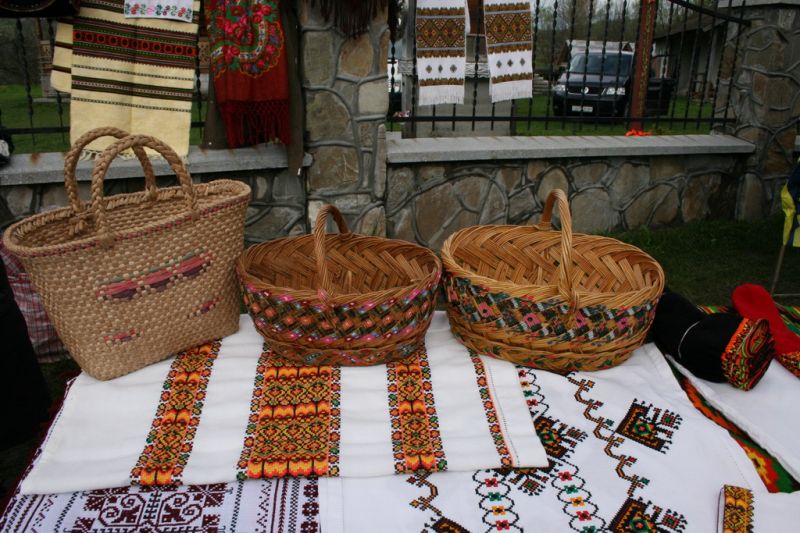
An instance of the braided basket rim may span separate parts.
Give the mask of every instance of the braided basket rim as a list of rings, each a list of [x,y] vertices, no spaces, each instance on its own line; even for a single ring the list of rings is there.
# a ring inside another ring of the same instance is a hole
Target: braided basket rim
[[[426,276],[415,282],[367,292],[335,293],[330,293],[328,304],[334,304],[349,303],[354,301],[358,302],[365,299],[380,300],[389,298],[394,295],[401,294],[415,288],[423,288],[430,285],[436,286],[443,273],[442,262],[432,250],[411,242],[375,236],[370,236],[353,233],[341,234],[326,234],[326,243],[333,248],[338,240],[384,242],[390,241],[398,250],[407,249],[423,251],[434,268],[430,269]],[[236,270],[242,283],[247,285],[257,291],[279,291],[312,302],[321,301],[317,290],[277,285],[268,282],[250,272],[248,268],[252,263],[251,256],[262,250],[281,246],[287,242],[302,240],[308,240],[313,241],[314,237],[311,233],[306,235],[285,237],[253,245],[244,250],[236,261]],[[432,291],[433,300],[437,291]]]
[[[3,239],[10,251],[20,257],[29,257],[35,255],[58,255],[98,244],[99,238],[96,232],[89,233],[83,238],[66,238],[59,242],[33,246],[25,244],[25,239],[30,232],[49,223],[69,220],[74,214],[71,207],[67,206],[33,215],[11,225],[5,230]],[[240,181],[228,179],[219,179],[208,182],[193,185],[198,197],[207,197],[213,195],[219,195],[213,202],[198,210],[198,215],[203,215],[226,205],[234,206],[249,201],[251,192],[249,185]],[[155,230],[191,219],[193,214],[187,210],[173,215],[161,217],[146,223],[123,230],[115,234],[116,240],[124,240],[148,231]],[[134,192],[112,195],[111,207],[106,208],[112,217],[115,207],[125,207],[133,205],[142,205],[146,203],[147,191]],[[172,196],[183,198],[180,185],[158,188],[159,198]],[[154,208],[158,209],[156,201]]]
[[[441,258],[446,274],[452,276],[468,280],[473,284],[487,288],[491,292],[502,292],[517,296],[522,295],[527,292],[552,287],[554,291],[554,297],[558,295],[555,283],[545,284],[519,284],[480,275],[458,263],[455,257],[456,251],[462,247],[468,247],[472,241],[465,236],[475,233],[496,233],[500,231],[530,232],[535,231],[539,232],[560,233],[559,230],[540,229],[533,225],[493,224],[495,225],[477,225],[459,230],[450,235],[442,245]],[[638,256],[644,261],[653,266],[658,283],[634,291],[608,292],[592,290],[576,286],[576,293],[582,296],[581,301],[585,302],[624,294],[637,295],[642,292],[641,297],[652,294],[656,296],[662,293],[665,277],[663,268],[652,256],[635,246],[610,237],[578,233],[572,233],[575,244],[590,244],[585,241],[601,241],[611,243]]]

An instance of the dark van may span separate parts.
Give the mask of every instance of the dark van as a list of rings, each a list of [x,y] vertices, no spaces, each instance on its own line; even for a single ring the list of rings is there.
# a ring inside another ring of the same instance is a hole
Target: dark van
[[[633,52],[627,51],[620,52],[608,50],[605,55],[600,51],[591,51],[577,54],[572,58],[566,71],[562,73],[553,87],[553,111],[556,115],[573,114],[583,114],[601,116],[626,116],[628,107],[633,70]],[[671,97],[674,81],[670,79],[657,79],[651,78],[648,83],[647,106],[649,112],[665,113]]]

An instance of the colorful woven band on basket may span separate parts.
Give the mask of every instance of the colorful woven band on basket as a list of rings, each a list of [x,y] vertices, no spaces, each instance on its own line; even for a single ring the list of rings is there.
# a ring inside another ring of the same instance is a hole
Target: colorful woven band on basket
[[[722,370],[729,383],[735,387],[744,390],[750,390],[761,378],[768,368],[771,358],[774,344],[770,334],[769,323],[765,320],[752,321],[746,318],[741,321],[739,326],[727,345],[721,357]]]
[[[422,288],[412,288],[405,296],[367,302],[359,304],[355,302],[326,306],[319,301],[301,300],[288,293],[275,293],[267,290],[261,291],[247,283],[243,284],[244,300],[254,318],[255,325],[269,346],[284,357],[301,360],[308,364],[373,365],[408,356],[423,346],[425,332],[429,324],[434,310],[432,294],[438,282],[438,276],[435,282]],[[394,348],[386,350],[385,341],[394,339],[398,342]],[[316,346],[320,349],[309,351],[309,346]]]
[[[448,303],[469,323],[492,327],[498,330],[512,330],[532,338],[550,338],[553,344],[568,341],[576,341],[598,346],[615,339],[633,336],[647,329],[655,311],[655,303],[648,300],[639,305],[626,308],[615,309],[600,305],[582,307],[576,311],[574,327],[570,327],[565,320],[569,308],[560,297],[536,302],[527,298],[516,298],[500,292],[492,292],[483,287],[475,285],[467,279],[446,275],[443,282]]]

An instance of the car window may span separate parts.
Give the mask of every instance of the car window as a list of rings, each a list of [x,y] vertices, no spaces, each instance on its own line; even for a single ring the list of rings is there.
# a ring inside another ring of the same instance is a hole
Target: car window
[[[600,74],[602,68],[602,74],[614,76],[617,74],[618,65],[620,75],[626,75],[629,70],[631,62],[631,55],[628,54],[620,56],[612,52],[605,55],[605,61],[603,61],[603,54],[582,54],[574,56],[570,63],[569,70],[572,73],[583,73],[585,69],[587,74]]]

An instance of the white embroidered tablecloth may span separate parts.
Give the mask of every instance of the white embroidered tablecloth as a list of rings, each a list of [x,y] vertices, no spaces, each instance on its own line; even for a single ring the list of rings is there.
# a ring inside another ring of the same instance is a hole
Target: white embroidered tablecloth
[[[609,532],[658,531],[664,533],[712,531],[717,527],[720,489],[726,484],[747,488],[756,494],[764,488],[747,456],[725,431],[696,411],[676,382],[658,351],[648,344],[618,368],[592,373],[576,373],[567,377],[519,367],[515,379],[547,451],[548,467],[536,469],[480,469],[469,472],[428,473],[423,471],[371,478],[290,478],[250,480],[225,484],[170,487],[130,487],[48,495],[15,495],[0,522],[0,532],[37,531],[66,531],[131,533],[147,530],[157,531],[310,533],[345,531],[353,533],[424,531],[546,531]]]
[[[514,365],[490,358],[472,356],[452,336],[444,313],[437,313],[426,337],[427,352],[419,352],[403,362],[369,367],[296,367],[262,350],[262,340],[245,314],[238,333],[114,380],[102,382],[82,374],[72,383],[36,463],[21,485],[22,493],[53,493],[138,485],[205,484],[247,479],[307,475],[356,477],[411,473],[422,468],[429,471],[469,471],[481,468],[546,466],[546,455],[532,424]]]
[[[485,531],[606,532],[658,531],[664,533],[715,531],[720,490],[725,483],[763,490],[763,485],[745,453],[724,430],[697,412],[677,383],[662,355],[653,345],[646,345],[620,366],[599,372],[573,373],[566,377],[542,371],[520,368],[519,379],[550,461],[549,468],[522,470],[487,470],[359,479],[325,479],[320,508],[325,511],[325,532]]]

